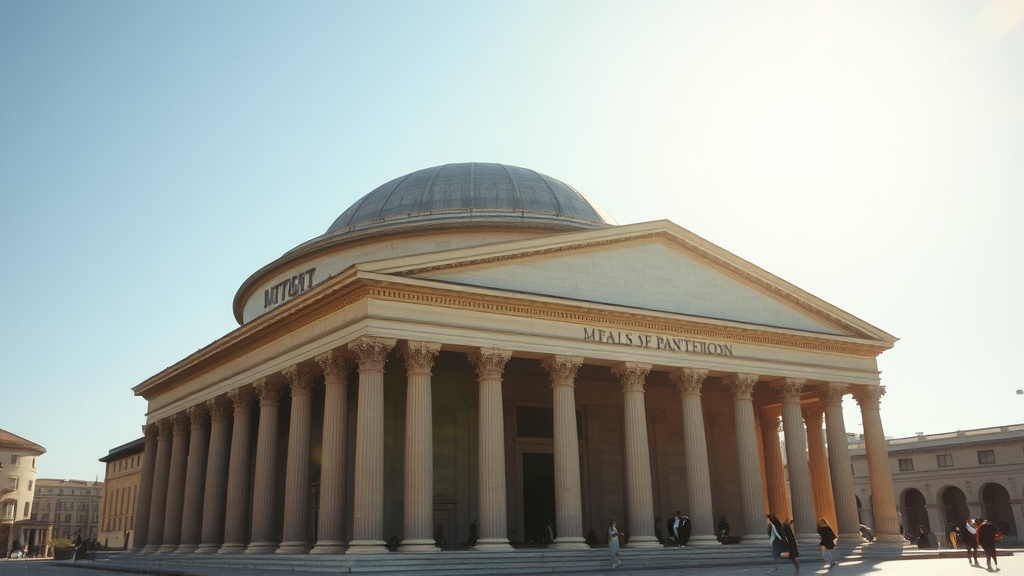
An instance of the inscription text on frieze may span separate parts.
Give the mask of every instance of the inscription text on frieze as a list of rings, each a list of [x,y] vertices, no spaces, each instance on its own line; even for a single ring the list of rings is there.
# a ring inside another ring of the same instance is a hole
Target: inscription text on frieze
[[[658,335],[598,329],[584,327],[584,340],[601,342],[626,346],[631,346],[680,352],[728,356],[733,356],[732,344],[726,344]]]
[[[264,309],[274,306],[296,296],[305,291],[312,288],[316,268],[310,268],[310,269],[295,275],[276,284],[265,290],[264,297]]]

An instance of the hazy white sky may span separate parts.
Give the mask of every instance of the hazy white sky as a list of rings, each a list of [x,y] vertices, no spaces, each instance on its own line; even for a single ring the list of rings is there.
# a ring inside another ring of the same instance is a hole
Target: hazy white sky
[[[2,0],[0,6],[0,282],[6,295],[0,315],[0,427],[46,446],[40,477],[102,479],[101,455],[140,436],[146,406],[129,388],[235,328],[230,301],[248,275],[296,245],[321,234],[350,204],[381,183],[420,168],[453,162],[498,162],[532,168],[573,185],[603,205],[622,224],[666,218],[902,339],[878,360],[888,392],[882,403],[886,434],[896,436],[1024,422],[1024,380],[1018,368],[1024,342],[1021,297],[1024,197],[1024,0],[929,2],[299,2],[71,2]],[[847,429],[861,432],[856,403],[847,398]]]

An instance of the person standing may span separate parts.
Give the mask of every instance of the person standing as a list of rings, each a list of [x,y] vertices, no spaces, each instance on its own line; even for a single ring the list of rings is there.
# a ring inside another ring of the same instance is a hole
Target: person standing
[[[730,528],[730,526],[725,516],[723,516],[718,524],[718,540],[724,543],[724,539],[728,537]]]
[[[833,557],[833,551],[838,539],[834,531],[830,526],[826,518],[820,518],[818,522],[817,532],[820,538],[819,544],[821,551],[823,560],[825,560],[826,550],[828,555],[829,567],[837,565]]]
[[[963,538],[967,552],[967,557],[970,565],[976,566],[980,565],[978,561],[977,552],[978,544],[977,535],[977,531],[975,527],[975,520],[969,518],[965,524],[965,529],[963,533]]]
[[[618,531],[616,521],[613,517],[610,522],[608,530],[608,546],[610,554],[611,567],[614,568],[621,566],[621,560],[619,556],[620,540],[620,534],[625,535]]]
[[[554,543],[554,539],[553,524],[551,520],[547,520],[543,535],[544,541],[548,544]]]
[[[689,539],[692,529],[692,525],[688,516],[684,514],[681,518],[679,532],[680,542],[682,547],[685,547]]]
[[[992,566],[994,562],[998,571],[998,564],[995,547],[995,542],[997,535],[997,530],[994,524],[985,519],[981,519],[977,526],[977,539],[980,546],[985,552],[988,570],[992,572]]]
[[[930,548],[930,544],[929,540],[928,535],[923,525],[919,525],[919,535],[917,541],[917,545],[919,549],[925,549]]]
[[[950,548],[954,550],[958,548],[958,539],[957,534],[958,530],[956,526],[951,522],[947,522],[947,533],[948,541]]]
[[[673,519],[671,533],[677,547],[681,546],[682,544],[680,537],[681,533],[682,518],[681,511],[678,511]]]
[[[661,544],[664,545],[664,540],[662,531],[661,526],[661,518],[660,516],[655,519],[655,536],[660,545]]]

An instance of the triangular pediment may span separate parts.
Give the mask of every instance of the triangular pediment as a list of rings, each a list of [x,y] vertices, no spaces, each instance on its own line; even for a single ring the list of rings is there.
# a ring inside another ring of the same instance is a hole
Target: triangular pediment
[[[675,314],[830,335],[842,335],[894,342],[896,338],[838,309],[666,220],[576,233],[553,235],[467,249],[358,265],[361,269],[447,283],[638,309],[638,311]]]

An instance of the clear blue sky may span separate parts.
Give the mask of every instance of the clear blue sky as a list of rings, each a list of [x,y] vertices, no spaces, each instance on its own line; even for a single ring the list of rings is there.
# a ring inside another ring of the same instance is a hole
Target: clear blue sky
[[[1024,1],[832,2],[71,2],[1,0],[0,5],[0,279],[5,295],[0,313],[0,427],[46,446],[40,477],[102,479],[99,456],[141,435],[145,404],[130,388],[235,328],[230,301],[245,277],[291,248],[322,233],[350,204],[379,184],[414,170],[448,162],[498,162],[528,167],[570,183],[600,203],[623,224],[667,218],[902,339],[878,360],[889,392],[882,401],[886,433],[896,436],[1024,422],[1024,380],[1018,367],[1024,341],[1021,298],[1024,189]],[[856,403],[847,399],[848,430],[860,431]]]

